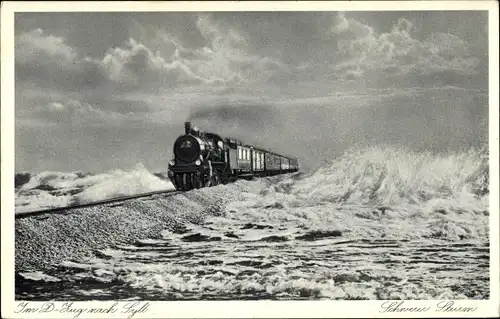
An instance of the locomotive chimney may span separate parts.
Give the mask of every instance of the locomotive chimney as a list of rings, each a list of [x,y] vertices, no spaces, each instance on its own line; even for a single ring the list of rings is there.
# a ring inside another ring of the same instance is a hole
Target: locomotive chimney
[[[191,133],[191,122],[185,122],[185,133],[186,135]]]

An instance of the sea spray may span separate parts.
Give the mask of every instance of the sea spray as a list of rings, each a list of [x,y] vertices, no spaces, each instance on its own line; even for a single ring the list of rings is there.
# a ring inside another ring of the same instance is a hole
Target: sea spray
[[[106,179],[103,179],[84,190],[75,196],[75,203],[86,203],[121,196],[139,194],[145,192],[160,190],[174,189],[173,185],[168,181],[163,180],[149,172],[144,166],[143,164],[137,164],[134,169],[127,171],[117,170],[110,172],[110,178]]]
[[[16,213],[20,213],[47,208],[62,207],[108,199],[120,196],[131,195],[158,190],[169,189],[173,189],[173,185],[169,182],[158,177],[147,170],[143,164],[139,163],[132,168],[127,170],[118,169],[103,173],[97,174],[78,172],[44,172],[36,174],[29,174],[25,173],[17,175],[23,177],[23,183],[20,182],[22,178],[18,178],[19,182],[16,188]]]
[[[352,150],[346,153],[340,158],[335,160],[328,166],[322,167],[308,177],[303,178],[295,183],[293,192],[303,197],[340,203],[371,205],[400,205],[407,204],[424,205],[432,201],[446,200],[451,205],[468,209],[483,210],[487,209],[488,197],[488,166],[487,155],[481,151],[471,150],[467,152],[451,154],[434,154],[430,152],[418,152],[397,148],[387,148],[373,147],[365,150]]]

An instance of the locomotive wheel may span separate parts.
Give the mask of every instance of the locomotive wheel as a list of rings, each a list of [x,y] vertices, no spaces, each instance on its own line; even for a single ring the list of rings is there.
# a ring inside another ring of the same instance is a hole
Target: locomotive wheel
[[[187,173],[183,173],[185,174],[182,174],[182,186],[183,190],[186,190],[184,191],[188,190],[187,185],[187,177],[188,177]]]
[[[194,188],[198,189],[203,187],[203,183],[201,179],[198,175],[194,174],[192,174],[192,183],[194,187]]]
[[[191,177],[189,173],[184,173],[183,176],[183,187],[185,191],[188,191],[192,189]]]
[[[229,183],[231,178],[232,177],[228,175],[227,172],[221,172],[220,181],[220,183],[224,184],[224,185]]]
[[[189,180],[191,184],[192,188],[196,188],[195,178],[194,174],[189,174]]]
[[[184,190],[183,179],[181,174],[177,174],[176,176],[175,174],[175,186],[177,190]]]
[[[187,180],[188,186],[188,190],[190,190],[194,189],[194,185],[192,181],[192,174],[187,174]]]
[[[203,182],[205,187],[210,187],[212,186],[212,182],[210,176],[208,175],[204,175]]]
[[[218,173],[215,173],[213,177],[212,185],[215,186],[219,184],[219,182],[220,182]]]

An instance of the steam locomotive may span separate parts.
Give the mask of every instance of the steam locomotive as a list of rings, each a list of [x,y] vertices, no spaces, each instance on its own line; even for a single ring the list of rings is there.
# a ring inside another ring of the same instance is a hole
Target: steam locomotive
[[[220,183],[225,184],[239,178],[250,179],[257,176],[267,176],[286,173],[297,172],[299,168],[297,159],[285,156],[246,144],[241,141],[231,138],[224,138],[215,133],[203,132],[186,121],[184,134],[178,137],[173,146],[174,159],[169,161],[168,176],[176,189],[186,191],[197,188],[214,186]]]

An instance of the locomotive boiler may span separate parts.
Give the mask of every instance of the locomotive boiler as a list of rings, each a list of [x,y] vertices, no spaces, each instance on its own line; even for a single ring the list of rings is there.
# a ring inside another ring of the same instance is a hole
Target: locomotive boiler
[[[225,184],[239,178],[251,179],[256,176],[266,176],[294,172],[298,172],[298,160],[293,157],[283,156],[242,142],[232,138],[225,138],[215,133],[203,132],[186,121],[184,134],[178,137],[174,144],[173,150],[174,158],[169,162],[168,173],[169,178],[177,190],[188,190],[205,187],[214,186],[220,183]]]

